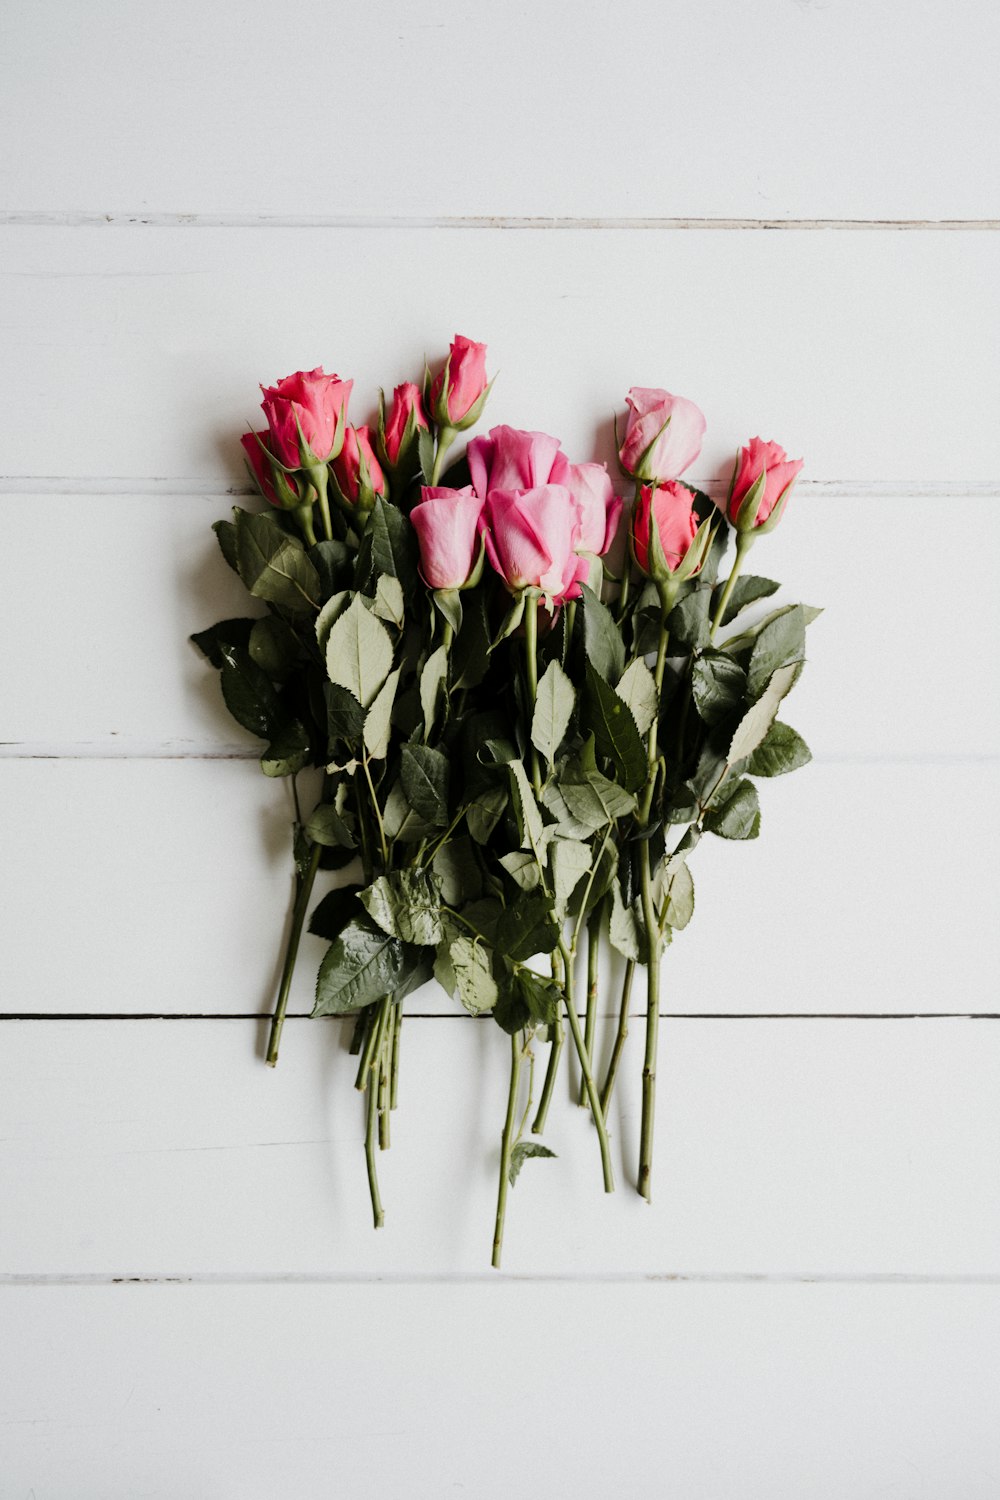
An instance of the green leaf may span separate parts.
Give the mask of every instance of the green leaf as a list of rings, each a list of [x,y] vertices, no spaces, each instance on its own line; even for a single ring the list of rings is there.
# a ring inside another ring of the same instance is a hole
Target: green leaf
[[[320,580],[315,568],[306,555],[302,545],[281,529],[269,515],[252,513],[235,509],[236,551],[240,576],[251,594],[276,605],[295,615],[308,614],[318,610],[320,602]]]
[[[626,906],[617,880],[611,884],[611,903],[608,920],[608,937],[611,944],[624,958],[637,962],[644,962],[644,952],[643,937],[640,920],[633,906]]]
[[[447,947],[448,966],[445,970],[440,963],[434,967],[439,979],[460,1002],[466,1011],[474,1016],[490,1012],[496,1004],[499,994],[488,952],[477,940],[467,936],[461,936],[454,939]]]
[[[401,749],[401,779],[404,792],[415,813],[435,827],[445,827],[448,823],[449,762],[441,751],[428,746],[406,744]]]
[[[350,884],[333,890],[326,894],[313,910],[308,926],[310,932],[331,942],[337,938],[351,919],[360,915],[357,899],[360,887],[356,884]]]
[[[401,627],[404,620],[404,599],[402,586],[398,578],[388,575],[381,575],[377,582],[373,610],[380,619]]]
[[[324,695],[327,713],[327,730],[331,739],[341,739],[351,746],[357,746],[362,736],[364,717],[364,712],[357,698],[348,689],[329,682],[324,682]]]
[[[307,555],[315,567],[320,579],[321,596],[325,599],[348,586],[353,570],[353,558],[341,540],[323,539],[308,549]]]
[[[405,976],[407,964],[403,942],[382,932],[365,916],[352,918],[331,945],[321,964],[317,979],[314,1017],[349,1013],[359,1009],[392,992]]]
[[[709,614],[711,599],[711,589],[707,587],[697,587],[678,601],[668,617],[667,623],[670,634],[670,654],[689,653],[701,648],[707,643],[709,636]]]
[[[613,822],[632,813],[636,806],[636,798],[596,769],[592,738],[576,758],[566,766],[558,782],[551,784],[544,793],[545,805],[570,836],[578,837],[596,832]]]
[[[435,833],[434,825],[416,813],[409,802],[401,782],[396,782],[391,789],[383,810],[383,822],[386,835],[389,840],[406,844],[419,842]]]
[[[656,717],[658,706],[656,687],[653,675],[642,659],[636,659],[627,668],[616,685],[615,691],[630,710],[640,734],[645,736]]]
[[[748,670],[748,689],[751,697],[758,697],[776,670],[787,664],[804,660],[806,617],[802,606],[797,605],[779,613],[761,630],[754,643]]]
[[[738,779],[732,782],[724,783],[713,806],[704,818],[704,828],[722,838],[734,840],[746,840],[758,837],[760,822],[759,801],[756,788],[747,779]]]
[[[239,570],[237,556],[236,529],[234,523],[228,520],[220,520],[212,524],[212,528],[215,534],[224,559],[231,569],[238,574]]]
[[[363,735],[365,747],[371,759],[385,759],[389,751],[391,724],[391,716],[401,669],[397,668],[390,674],[376,696],[365,718]]]
[[[707,649],[694,661],[691,676],[691,691],[698,714],[706,724],[713,725],[727,718],[742,701],[746,690],[747,678],[743,668],[723,651]]]
[[[369,707],[392,668],[393,656],[392,641],[386,628],[365,606],[360,595],[356,595],[349,606],[336,620],[329,634],[326,650],[327,671],[332,682],[347,689],[356,697],[364,708]]]
[[[625,662],[625,650],[620,631],[610,611],[586,585],[581,585],[584,620],[584,649],[588,661],[600,678],[613,686],[622,674]]]
[[[695,904],[694,882],[689,868],[684,860],[671,859],[663,862],[657,873],[657,898],[663,916],[668,925],[676,930],[681,930],[687,926],[693,916]]]
[[[617,778],[627,791],[636,792],[645,784],[648,768],[646,750],[631,712],[611,687],[587,662],[583,718],[584,731],[593,732],[598,753],[614,764]]]
[[[317,642],[320,650],[325,655],[328,639],[334,623],[348,606],[352,598],[352,591],[342,590],[331,595],[323,605],[316,619],[314,628]]]
[[[370,515],[366,537],[370,546],[371,563],[374,576],[386,574],[399,579],[405,593],[411,593],[417,582],[417,552],[415,538],[410,522],[396,507],[378,497]]]
[[[469,900],[478,898],[482,891],[482,873],[470,838],[464,834],[452,837],[437,849],[432,860],[434,872],[440,882],[443,900],[450,906],[457,907]]]
[[[592,852],[589,845],[581,841],[560,838],[553,841],[549,853],[549,864],[552,876],[552,885],[557,915],[563,915],[571,897],[582,879],[590,872],[593,861]]]
[[[295,774],[307,764],[311,753],[309,733],[298,720],[289,720],[280,725],[273,734],[270,742],[260,761],[262,772],[269,777],[281,777]]]
[[[499,862],[523,891],[531,891],[537,889],[541,882],[541,871],[535,853],[517,850],[500,857]]]
[[[325,847],[341,847],[351,849],[356,846],[353,834],[342,816],[332,803],[323,803],[316,808],[305,825],[305,832],[310,840]]]
[[[763,577],[752,575],[743,575],[737,579],[720,623],[726,627],[745,608],[755,602],[774,594],[780,586],[777,582]],[[720,600],[724,585],[720,585],[714,592],[712,603],[713,616]]]
[[[299,638],[288,622],[275,615],[268,615],[254,623],[249,640],[249,651],[255,662],[273,679],[281,681],[290,676],[302,660],[303,654]]]
[[[467,809],[466,819],[469,833],[477,844],[485,845],[504,812],[508,801],[508,794],[506,788],[500,785],[480,787]]]
[[[739,723],[730,743],[727,759],[731,765],[751,755],[764,740],[775,718],[781,703],[797,679],[801,664],[795,663],[778,669],[774,673],[764,692]]]
[[[537,851],[541,846],[543,831],[543,821],[522,761],[516,758],[511,760],[508,764],[518,822],[522,833],[521,844],[522,848],[531,847]]]
[[[459,589],[453,588],[435,590],[433,594],[434,605],[444,619],[451,627],[454,636],[458,635],[462,628],[463,616],[462,594]]]
[[[746,768],[749,774],[760,777],[771,777],[788,773],[806,765],[813,757],[804,739],[791,727],[777,720],[772,724],[764,738],[751,755]]]
[[[508,1165],[508,1179],[510,1186],[514,1185],[519,1174],[524,1161],[530,1158],[556,1158],[556,1153],[540,1143],[533,1141],[520,1141],[515,1144],[510,1153]]]
[[[488,669],[491,638],[485,598],[485,590],[479,588],[464,598],[462,628],[454,640],[451,653],[453,682],[456,688],[473,688],[481,683]]]
[[[563,995],[561,988],[551,980],[538,975],[529,969],[521,967],[517,970],[514,982],[527,1009],[530,1019],[537,1024],[549,1026],[553,1025],[559,1016]]]
[[[218,649],[222,661],[221,680],[222,691],[227,707],[234,718],[252,733],[263,739],[270,739],[284,721],[279,696],[269,678],[253,660],[246,648],[219,643]]]
[[[569,727],[575,702],[575,693],[571,682],[557,661],[552,659],[539,681],[531,726],[531,740],[536,749],[552,764]]]
[[[511,962],[522,963],[539,953],[550,953],[558,943],[559,930],[554,918],[552,899],[539,891],[529,893],[521,892],[513,904],[504,909],[498,924],[496,948]]]
[[[378,877],[368,888],[361,892],[359,899],[373,922],[386,933],[405,942],[422,946],[434,946],[443,939],[440,890],[433,876],[422,870],[407,869]]]
[[[216,669],[221,669],[224,663],[222,648],[228,646],[248,649],[252,628],[257,622],[251,619],[235,618],[221,621],[203,631],[191,635],[190,639]]]
[[[435,445],[434,438],[429,428],[421,427],[417,429],[418,454],[423,481],[427,485],[431,484],[435,454]]]
[[[436,722],[442,691],[447,682],[448,654],[444,646],[439,646],[428,658],[421,672],[419,686],[421,707],[425,729],[429,734]]]

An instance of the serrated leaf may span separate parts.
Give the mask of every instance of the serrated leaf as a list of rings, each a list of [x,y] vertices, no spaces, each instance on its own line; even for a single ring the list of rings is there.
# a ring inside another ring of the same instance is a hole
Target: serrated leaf
[[[772,596],[781,586],[775,581],[759,576],[745,574],[738,578],[735,584],[721,621],[722,626],[729,625],[743,609],[760,600]],[[716,590],[713,600],[713,614],[720,598],[723,585]]]
[[[441,884],[443,900],[450,906],[457,907],[467,901],[476,899],[482,892],[482,874],[471,840],[465,834],[452,837],[438,848],[433,857],[433,869]]]
[[[696,587],[676,604],[668,617],[667,624],[669,630],[671,654],[689,653],[704,646],[708,642],[711,595],[709,587]]]
[[[374,613],[381,619],[400,627],[404,620],[404,599],[402,585],[397,577],[384,574],[378,578],[374,602]]]
[[[555,1023],[560,1013],[563,997],[562,989],[551,980],[538,975],[531,970],[523,967],[516,972],[514,983],[527,1009],[529,1018],[537,1024],[549,1026]]]
[[[236,529],[233,522],[224,519],[215,522],[212,527],[219,545],[220,550],[227,564],[234,572],[239,573],[236,542]]]
[[[307,554],[319,574],[322,598],[327,599],[348,585],[353,568],[353,558],[343,541],[332,539],[322,539],[308,549]]]
[[[391,728],[391,715],[401,670],[397,667],[389,675],[377,694],[365,717],[363,735],[365,747],[371,759],[385,759],[389,751]]]
[[[508,800],[507,790],[503,786],[496,785],[479,788],[467,809],[466,822],[471,836],[477,844],[485,845],[506,808]]]
[[[720,792],[718,801],[705,816],[704,823],[706,830],[720,837],[732,840],[746,840],[758,837],[760,822],[760,812],[757,791],[753,784],[744,778],[724,785]]]
[[[449,764],[447,758],[441,751],[428,746],[407,744],[402,747],[400,767],[402,786],[408,800],[415,813],[434,827],[446,827],[448,822]]]
[[[570,839],[554,839],[549,850],[549,865],[557,915],[564,914],[570,899],[581,880],[590,872],[593,860],[590,846],[584,842]]]
[[[433,435],[428,427],[421,427],[417,429],[418,452],[421,472],[426,485],[431,485],[435,455],[435,444]]]
[[[788,773],[809,763],[812,758],[810,750],[803,738],[791,727],[775,719],[762,741],[755,749],[749,759],[746,769],[749,774],[760,777],[771,777]]]
[[[439,646],[428,658],[420,674],[420,701],[425,729],[429,735],[436,722],[442,689],[446,683],[448,667],[448,654],[444,646]]]
[[[624,957],[635,962],[643,961],[644,944],[640,921],[634,908],[625,904],[618,881],[614,881],[611,886],[611,902],[608,920],[608,938],[612,946]]]
[[[434,946],[443,939],[440,892],[432,876],[421,870],[402,870],[378,877],[361,893],[359,899],[373,922],[384,932],[405,942],[422,946]]]
[[[331,945],[320,966],[317,979],[315,1004],[312,1013],[314,1017],[349,1013],[392,993],[405,976],[407,962],[403,942],[381,931],[365,916],[352,918]]]
[[[355,841],[350,829],[342,816],[332,803],[322,803],[314,811],[305,825],[305,832],[310,840],[325,847],[340,847],[351,849],[355,847]]]
[[[277,605],[293,615],[308,614],[319,609],[320,579],[302,546],[280,528],[270,516],[236,509],[235,514],[236,557],[241,578],[252,595]]]
[[[541,871],[534,853],[518,850],[500,857],[499,862],[521,889],[525,891],[537,890],[541,882]]]
[[[386,628],[365,606],[360,595],[356,595],[349,606],[335,621],[327,640],[326,661],[329,678],[333,683],[348,689],[365,709],[370,706],[392,668],[393,656],[392,641]]]
[[[327,731],[331,739],[343,739],[348,745],[356,746],[362,737],[364,717],[364,712],[358,700],[348,689],[329,682],[324,682],[324,691],[327,719]]]
[[[268,615],[255,622],[249,636],[248,648],[252,659],[273,679],[282,681],[293,672],[302,659],[302,649],[299,639],[288,622],[275,615]]]
[[[625,665],[625,650],[620,630],[610,611],[586,585],[581,585],[584,620],[584,647],[587,660],[601,679],[613,687],[621,675]]]
[[[499,919],[497,931],[497,949],[511,962],[522,963],[539,953],[550,953],[557,944],[559,932],[553,913],[552,899],[539,891],[529,893],[521,892],[513,903],[504,909]]]
[[[449,967],[454,984],[452,992],[468,1013],[475,1016],[492,1011],[497,1002],[499,991],[493,973],[488,951],[478,942],[470,937],[460,936],[450,943],[447,950]]]
[[[627,668],[616,685],[615,691],[630,710],[640,734],[645,736],[656,717],[658,707],[656,687],[653,675],[642,659],[636,659]]]
[[[203,631],[192,634],[190,638],[214,668],[221,670],[224,663],[222,648],[226,646],[248,649],[252,630],[257,621],[241,617],[220,621]]]
[[[775,718],[781,703],[797,679],[801,664],[794,663],[777,669],[761,696],[739,723],[732,737],[727,758],[731,765],[751,755],[764,740]]]
[[[515,1144],[511,1151],[508,1164],[508,1179],[510,1186],[514,1185],[525,1160],[532,1158],[556,1158],[557,1154],[540,1143],[532,1141],[520,1141]]]
[[[519,824],[522,830],[521,848],[533,848],[537,850],[541,844],[544,824],[532,788],[521,760],[516,758],[509,762],[507,768],[510,774],[512,787]]]
[[[568,730],[575,703],[575,693],[571,682],[557,661],[552,659],[539,681],[531,725],[531,742],[551,765]]]
[[[461,689],[478,686],[488,670],[491,640],[489,624],[486,608],[485,590],[476,590],[464,598],[462,627],[452,644],[451,661],[454,687]]]
[[[266,776],[277,778],[295,774],[305,766],[310,758],[311,748],[308,730],[297,720],[289,720],[277,727],[266,750],[261,757],[261,769]]]
[[[335,622],[348,606],[352,597],[351,590],[344,590],[335,593],[324,603],[316,619],[314,628],[317,641],[321,652],[325,653],[330,633]]]
[[[369,518],[366,540],[370,548],[372,570],[375,576],[387,574],[399,579],[405,593],[410,593],[417,580],[417,551],[415,537],[410,522],[396,507],[378,497]]]
[[[588,661],[582,719],[584,730],[593,733],[598,753],[614,765],[617,779],[627,791],[636,792],[644,785],[648,771],[647,752],[631,712],[609,684],[597,673]]]
[[[419,842],[431,836],[435,830],[434,825],[417,814],[408,800],[401,782],[396,782],[391,789],[383,809],[383,823],[386,835],[389,840],[406,844]]]
[[[803,661],[805,648],[805,614],[802,606],[797,605],[779,613],[760,631],[755,640],[748,669],[747,685],[751,697],[758,697],[776,670],[790,663]]]
[[[668,925],[675,930],[681,930],[687,926],[693,916],[695,904],[694,882],[689,867],[683,859],[673,858],[663,862],[657,873],[657,903],[661,910],[661,914]]]
[[[309,921],[308,931],[331,942],[336,939],[350,920],[361,915],[357,899],[360,886],[353,883],[328,892],[314,909]]]
[[[218,649],[221,660],[221,687],[227,707],[234,718],[242,725],[260,738],[270,739],[282,724],[282,711],[279,695],[268,677],[250,656],[248,649],[219,642]]]
[[[746,691],[747,677],[742,667],[723,651],[706,650],[695,660],[691,674],[691,689],[694,702],[700,718],[708,725],[713,725],[727,718],[742,701]]]
[[[596,769],[584,768],[577,762],[567,767],[558,783],[550,784],[544,795],[545,805],[570,836],[577,837],[597,832],[612,822],[629,815],[636,809],[636,798]]]

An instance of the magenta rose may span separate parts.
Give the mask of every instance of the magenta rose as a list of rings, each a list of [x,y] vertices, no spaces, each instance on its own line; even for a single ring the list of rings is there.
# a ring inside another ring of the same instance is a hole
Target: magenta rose
[[[622,499],[614,494],[612,482],[604,464],[592,462],[569,466],[568,486],[579,508],[581,527],[577,551],[600,557],[608,551],[616,534],[622,510]]]
[[[668,571],[672,574],[680,568],[697,534],[700,523],[693,506],[693,495],[683,484],[671,481],[656,488],[644,484],[637,499],[632,518],[632,543],[636,564],[649,576],[654,572],[650,560],[650,526],[655,523]]]
[[[625,437],[619,452],[623,470],[638,480],[660,482],[678,477],[699,455],[706,427],[705,419],[699,408],[691,401],[657,388],[632,388],[627,395],[629,414]]]
[[[386,480],[373,449],[369,427],[363,425],[357,428],[348,427],[345,433],[342,451],[332,464],[334,475],[342,497],[353,506],[369,510],[376,498],[386,494]]]
[[[384,438],[384,451],[386,461],[391,468],[396,468],[412,451],[418,430],[427,429],[429,425],[423,406],[419,387],[415,383],[407,382],[396,386],[390,416],[385,425]]]
[[[461,589],[470,581],[480,549],[479,525],[483,504],[470,485],[458,490],[441,487],[422,487],[420,501],[409,514],[418,538],[421,575],[429,587],[436,590]]]
[[[553,606],[579,595],[579,583],[588,577],[588,564],[576,554],[580,533],[579,509],[568,487],[553,482],[522,489],[491,489],[484,504],[481,522],[488,560],[513,594],[528,588],[539,590]]]
[[[486,346],[457,334],[451,344],[448,358],[443,369],[435,378],[431,387],[430,404],[434,419],[439,426],[462,430],[477,420],[485,400],[488,388],[486,373]]]
[[[285,504],[275,488],[275,472],[270,461],[269,433],[266,429],[258,433],[251,432],[243,434],[240,439],[250,471],[263,497],[273,505],[284,509]]]
[[[271,437],[271,451],[286,468],[312,467],[333,457],[338,437],[338,418],[346,419],[346,408],[353,382],[341,380],[338,375],[325,375],[321,366],[310,372],[298,372],[282,379],[273,387],[260,386],[264,396],[262,408],[267,419]]]
[[[777,524],[786,505],[793,482],[803,467],[803,460],[789,460],[785,451],[779,444],[754,437],[739,450],[726,507],[729,520],[741,533],[762,528],[770,529]],[[739,513],[749,495],[750,499],[742,518]]]

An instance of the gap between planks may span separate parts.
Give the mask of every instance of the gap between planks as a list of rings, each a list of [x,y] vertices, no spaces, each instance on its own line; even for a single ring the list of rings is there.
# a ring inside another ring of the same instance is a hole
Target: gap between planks
[[[615,1284],[620,1285],[670,1284],[737,1286],[845,1285],[850,1286],[1000,1286],[1000,1274],[821,1272],[798,1271],[776,1272],[629,1272],[511,1273],[495,1272],[254,1272],[130,1273],[126,1271],[85,1273],[0,1273],[0,1288],[98,1287],[136,1285],[230,1286],[239,1287],[392,1285],[397,1286],[500,1285],[506,1283],[529,1283],[575,1285]]]
[[[941,232],[992,231],[1000,230],[1000,219],[728,218],[722,217],[462,215],[399,216],[145,212],[78,210],[10,210],[0,212],[0,226],[46,228],[151,228],[381,230],[612,230],[665,232],[718,230],[727,231]]]

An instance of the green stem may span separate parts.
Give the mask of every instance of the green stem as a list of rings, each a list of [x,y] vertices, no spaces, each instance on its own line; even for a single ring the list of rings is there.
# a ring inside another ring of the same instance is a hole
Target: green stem
[[[755,539],[753,532],[736,533],[736,553],[732,570],[726,583],[712,622],[709,640],[713,642],[736,582],[740,575],[744,559]]]
[[[368,1076],[372,1069],[375,1061],[379,1037],[380,1001],[377,1006],[372,1004],[365,1008],[370,1014],[369,1023],[359,1061],[355,1084],[355,1088],[363,1093],[368,1086]]]
[[[587,1094],[599,1139],[605,1191],[609,1193],[614,1191],[614,1177],[606,1126],[589,1056],[575,1009],[572,961],[564,941],[560,939],[560,947],[566,968],[565,998],[567,1016],[583,1074]]]
[[[501,1261],[510,1159],[514,1138],[522,1052],[522,1046],[517,1033],[511,1036],[511,1064],[507,1111],[502,1135],[499,1188],[492,1256],[492,1267],[500,1269]]]
[[[525,590],[524,624],[525,630],[525,658],[529,703],[533,713],[537,695],[538,676],[537,667],[537,617],[538,595],[530,590]],[[532,743],[530,758],[532,784],[536,796],[540,801],[542,792],[540,765],[537,750]]]
[[[371,1019],[371,1007],[365,1007],[357,1013],[349,1050],[350,1055],[355,1056],[359,1055],[367,1037]]]
[[[277,1064],[281,1033],[285,1016],[303,925],[323,847],[316,843],[312,849],[308,866],[300,881],[294,906],[291,929],[285,954],[277,1001],[271,1025],[266,1056],[266,1063],[273,1068]]]
[[[456,435],[455,430],[447,426],[443,426],[439,429],[437,437],[437,444],[430,482],[432,487],[438,484],[445,456],[453,442]]]
[[[379,1125],[379,1148],[384,1151],[390,1147],[390,1120],[389,1079],[391,1064],[392,1033],[394,1029],[394,1004],[389,996],[385,999],[385,1021],[383,1027],[383,1038],[378,1059],[378,1081],[377,1085]]]
[[[638,1192],[647,1202],[651,1202],[651,1179],[655,1114],[656,1068],[658,1041],[660,965],[662,950],[662,938],[656,916],[652,893],[649,840],[642,840],[640,847],[641,891],[644,922],[646,928],[648,947],[646,1040],[642,1082],[642,1103]]]
[[[614,1045],[605,1080],[601,1092],[601,1104],[606,1118],[614,1087],[617,1071],[628,1033],[629,1010],[632,985],[636,965],[633,960],[628,960],[624,972],[617,1031]]]
[[[312,547],[317,543],[313,524],[312,503],[308,502],[294,509],[293,513],[304,536],[307,546]]]
[[[601,924],[599,909],[590,915],[587,930],[588,937],[587,954],[587,989],[584,1038],[588,1054],[593,1059],[596,1027],[599,977],[599,948]],[[578,1103],[583,1107],[587,1105],[586,1091],[582,1084]]]
[[[390,1068],[390,1087],[389,1106],[391,1110],[397,1109],[399,1061],[401,1038],[401,1030],[403,1019],[403,1001],[396,1001],[394,1007]]]
[[[325,539],[333,540],[333,532],[328,495],[328,471],[325,463],[308,469],[310,479],[316,489]]]
[[[656,779],[657,766],[659,755],[658,737],[659,725],[659,709],[668,650],[669,636],[666,626],[667,610],[665,606],[661,608],[660,633],[654,676],[656,692],[657,712],[648,732],[647,749],[648,774],[642,802],[637,814],[637,820],[642,827],[646,826],[649,820]]]
[[[388,847],[380,808],[372,779],[367,755],[363,751],[362,756],[362,765],[371,800],[371,807],[375,814],[381,849],[384,871],[388,872],[390,865]]]
[[[368,1178],[373,1214],[374,1226],[377,1230],[384,1225],[384,1213],[380,1196],[376,1163],[376,1142],[378,1115],[377,1089],[373,1086],[368,1092],[365,1150]]]
[[[531,1128],[533,1134],[543,1134],[556,1080],[560,1059],[564,1044],[564,1030],[560,1008],[552,1027],[549,1054],[542,1092],[537,1113]],[[553,952],[551,960],[552,964],[552,977],[561,987],[564,982],[562,959],[558,952]]]
[[[626,613],[630,594],[631,570],[629,559],[627,555],[623,567],[623,573],[619,596],[617,603],[617,617],[619,625],[623,621]]]

